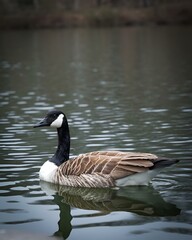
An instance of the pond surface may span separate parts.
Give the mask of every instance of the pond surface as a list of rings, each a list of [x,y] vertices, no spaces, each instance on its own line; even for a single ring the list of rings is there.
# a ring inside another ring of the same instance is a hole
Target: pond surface
[[[119,239],[169,239],[180,240],[191,239],[192,203],[191,179],[192,174],[192,41],[191,27],[133,27],[114,29],[88,29],[20,31],[0,32],[0,137],[1,153],[0,164],[0,239],[48,239],[90,239],[94,240]],[[148,187],[129,187],[117,190],[107,189],[78,189],[54,186],[39,181],[38,172],[41,165],[54,153],[57,142],[57,136],[54,129],[33,129],[32,126],[44,116],[53,107],[63,110],[68,118],[71,135],[71,156],[86,152],[109,149],[113,150],[149,152],[181,160],[178,164],[160,173]]]

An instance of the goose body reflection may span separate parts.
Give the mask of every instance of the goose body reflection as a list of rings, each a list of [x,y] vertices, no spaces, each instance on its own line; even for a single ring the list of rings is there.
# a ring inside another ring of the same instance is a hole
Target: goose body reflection
[[[70,139],[69,128],[66,116],[63,112],[56,110],[51,110],[41,122],[34,126],[35,127],[51,126],[52,127],[57,128],[58,136],[58,147],[53,157],[44,163],[40,170],[40,179],[48,182],[75,187],[94,187],[98,188],[113,187],[119,187],[131,185],[147,185],[156,174],[165,167],[167,167],[179,161],[160,157],[150,153],[123,152],[117,151],[99,151],[82,154],[72,159],[69,159],[70,143]]]
[[[166,202],[157,191],[152,188],[154,187],[142,186],[133,186],[129,187],[121,188],[117,190],[108,188],[88,188],[63,186],[41,181],[40,184],[42,189],[46,194],[61,197],[62,204],[67,204],[73,207],[82,209],[93,210],[104,212],[121,211],[125,211],[147,216],[174,216],[179,214],[180,210],[173,204]]]
[[[154,216],[155,217],[175,216],[180,214],[180,210],[173,204],[165,201],[158,192],[151,187],[145,186],[134,186],[117,189],[105,188],[91,188],[73,187],[58,185],[50,183],[44,181],[40,181],[40,185],[42,189],[47,195],[51,195],[54,197],[53,202],[59,206],[60,217],[58,223],[58,230],[54,234],[54,236],[61,236],[65,239],[67,239],[71,233],[72,229],[77,228],[86,228],[100,226],[108,226],[109,222],[99,222],[93,224],[91,220],[89,224],[81,224],[77,226],[72,226],[72,216],[71,209],[74,208],[86,210],[93,210],[99,212],[93,213],[86,213],[86,215],[81,215],[75,216],[79,218],[86,217],[86,218],[99,217],[110,214],[111,212],[118,211],[123,211],[132,213],[143,216],[150,216],[151,222]],[[124,219],[121,225],[128,225],[132,222],[126,222]],[[145,224],[146,219],[143,219],[143,224]],[[118,224],[114,222],[113,225]]]

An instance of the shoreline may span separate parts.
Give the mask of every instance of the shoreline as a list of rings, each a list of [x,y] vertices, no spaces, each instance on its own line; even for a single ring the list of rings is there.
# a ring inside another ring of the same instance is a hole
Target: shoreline
[[[31,29],[54,28],[65,28],[88,27],[120,27],[124,26],[147,25],[151,24],[158,25],[174,25],[178,24],[183,25],[192,25],[192,7],[168,6],[158,6],[158,8],[153,7],[141,8],[122,8],[106,7],[92,8],[88,10],[74,11],[59,10],[57,11],[45,11],[41,10],[37,11],[31,10],[19,11],[8,14],[0,14],[0,30],[13,29]]]

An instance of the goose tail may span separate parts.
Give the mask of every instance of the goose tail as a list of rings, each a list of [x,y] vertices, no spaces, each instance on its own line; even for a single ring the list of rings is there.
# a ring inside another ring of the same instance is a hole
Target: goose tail
[[[168,167],[179,162],[181,160],[176,159],[162,158],[161,157],[157,158],[154,162],[154,165],[148,169],[152,170],[160,168]]]

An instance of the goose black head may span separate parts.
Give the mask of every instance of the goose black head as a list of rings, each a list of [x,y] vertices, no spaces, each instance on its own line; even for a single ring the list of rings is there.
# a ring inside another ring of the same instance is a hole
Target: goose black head
[[[60,128],[62,126],[65,116],[63,112],[56,110],[52,110],[48,112],[44,119],[43,119],[33,127],[35,128],[39,127],[48,126],[58,128]]]

